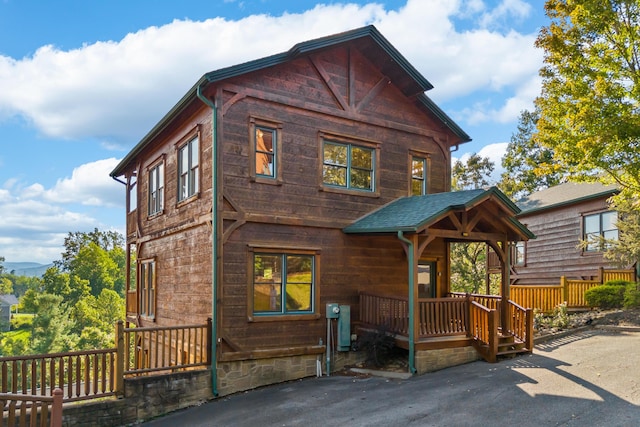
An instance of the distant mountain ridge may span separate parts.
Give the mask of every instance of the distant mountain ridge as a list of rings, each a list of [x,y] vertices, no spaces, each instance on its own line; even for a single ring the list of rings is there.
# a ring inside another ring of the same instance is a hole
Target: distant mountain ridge
[[[2,262],[5,272],[11,273],[20,276],[40,277],[45,273],[47,269],[53,266],[53,263],[47,264],[43,264],[32,262]]]

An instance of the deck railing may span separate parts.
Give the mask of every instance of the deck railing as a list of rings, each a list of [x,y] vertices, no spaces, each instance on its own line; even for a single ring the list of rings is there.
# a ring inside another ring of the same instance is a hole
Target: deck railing
[[[59,389],[55,389],[52,396],[28,395],[5,393],[0,393],[0,405],[3,409],[3,413],[0,419],[0,426],[21,426],[62,427],[62,419],[63,391]]]
[[[402,335],[408,335],[409,328],[408,321],[408,298],[371,293],[360,293],[360,320],[363,324],[376,326],[394,333]]]
[[[469,334],[472,339],[473,344],[477,351],[481,353],[486,360],[490,362],[495,362],[497,358],[498,346],[498,328],[499,318],[498,313],[495,309],[490,309],[482,305],[475,301],[471,301],[469,309],[470,315],[470,329]]]
[[[450,297],[451,298],[421,299],[418,300],[419,313],[420,337],[428,337],[467,334],[468,316],[467,302],[465,299]]]
[[[0,358],[0,393],[27,394],[42,396],[52,396],[53,390],[57,388],[62,389],[65,402],[90,399],[114,395],[115,391],[114,370],[116,355],[116,348],[108,349],[26,356],[4,357]]]
[[[203,369],[211,364],[210,352],[211,344],[211,319],[206,324],[165,327],[125,328],[122,320],[116,324],[116,348],[36,355],[0,357],[0,393],[10,393],[14,395],[52,396],[53,390],[57,388],[62,389],[64,402],[86,400],[122,394],[124,390],[124,377],[196,369]]]
[[[525,347],[529,349],[533,349],[533,337],[531,332],[533,331],[533,310],[528,308],[523,307],[510,300],[509,303],[509,315],[511,319],[511,328],[509,332],[518,339],[525,343]]]

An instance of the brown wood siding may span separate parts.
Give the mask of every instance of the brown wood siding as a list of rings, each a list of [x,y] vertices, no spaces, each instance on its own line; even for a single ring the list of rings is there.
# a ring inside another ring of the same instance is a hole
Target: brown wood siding
[[[346,235],[340,230],[352,221],[397,198],[408,195],[409,157],[410,150],[429,154],[428,184],[430,193],[449,190],[449,142],[457,140],[454,135],[385,80],[385,76],[357,51],[340,48],[228,80],[205,90],[210,99],[217,93],[219,152],[221,158],[224,238],[219,294],[220,310],[220,336],[243,350],[260,348],[318,344],[326,335],[325,303],[333,302],[352,305],[352,322],[358,319],[358,291],[369,290],[407,295],[407,259],[396,235],[374,237]],[[139,259],[155,257],[157,272],[157,313],[154,322],[143,319],[142,324],[170,324],[201,323],[212,314],[211,245],[211,110],[200,103],[198,108],[191,107],[157,137],[157,142],[139,156],[138,203],[137,215],[141,226],[137,238]],[[249,244],[267,245],[273,249],[294,247],[320,250],[320,273],[316,283],[320,297],[314,320],[249,321],[247,299],[252,271],[248,271]],[[351,191],[324,191],[321,180],[320,132],[379,146],[379,186],[375,194]],[[281,181],[271,184],[251,179],[249,130],[251,117],[282,124]],[[198,198],[186,204],[176,204],[177,184],[177,144],[196,127],[200,130],[200,193]],[[147,218],[147,167],[162,157],[165,162],[165,209],[161,215]],[[432,245],[424,256],[438,260],[438,293],[446,292],[446,244],[440,242]]]
[[[515,267],[517,275],[511,278],[517,278],[516,284],[523,285],[558,285],[560,281],[560,276],[565,276],[569,279],[592,279],[598,277],[598,269],[602,267],[613,268],[612,264],[604,259],[601,252],[584,252],[578,247],[582,238],[582,221],[583,215],[607,210],[606,199],[602,198],[577,204],[520,216],[519,220],[524,224],[536,235],[536,239],[531,240],[526,243],[526,266]]]
[[[351,305],[352,322],[358,319],[358,292],[366,290],[403,295],[407,293],[407,262],[400,242],[395,236],[373,237],[344,235],[340,230],[304,227],[276,226],[265,227],[259,224],[246,224],[235,232],[225,246],[225,260],[221,336],[230,339],[244,350],[284,346],[315,345],[321,339],[325,340],[326,330],[325,307],[328,302]],[[314,249],[321,248],[317,257],[320,264],[320,273],[316,280],[316,289],[320,293],[319,304],[316,308],[317,318],[309,320],[291,320],[284,316],[270,316],[269,321],[249,321],[252,313],[248,312],[247,299],[253,272],[246,268],[252,257],[247,245],[267,246],[274,249],[292,247]]]

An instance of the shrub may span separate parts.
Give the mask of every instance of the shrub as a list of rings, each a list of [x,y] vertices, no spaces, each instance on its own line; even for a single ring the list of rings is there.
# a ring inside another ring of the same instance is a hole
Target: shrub
[[[604,285],[615,286],[621,286],[626,287],[630,285],[635,285],[635,283],[629,281],[618,279],[615,280],[611,280],[604,283]]]
[[[587,290],[585,293],[585,299],[588,305],[592,307],[598,307],[602,309],[622,308],[624,304],[624,297],[626,286],[619,285],[604,284]]]
[[[624,308],[633,308],[640,307],[640,289],[638,289],[638,284],[634,283],[629,283],[626,287],[624,295]]]

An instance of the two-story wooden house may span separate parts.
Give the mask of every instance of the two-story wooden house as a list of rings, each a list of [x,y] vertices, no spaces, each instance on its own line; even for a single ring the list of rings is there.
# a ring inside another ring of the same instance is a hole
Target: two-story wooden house
[[[497,189],[450,193],[450,151],[471,138],[424,94],[433,87],[372,25],[327,37],[299,43],[286,52],[205,74],[110,173],[127,186],[127,263],[137,263],[137,280],[131,282],[127,296],[127,321],[139,326],[193,324],[212,318],[214,393],[225,394],[279,381],[314,375],[332,352],[334,317],[343,320],[340,350],[347,350],[357,326],[393,325],[399,344],[408,348],[410,372],[424,372],[444,366],[435,355],[444,348],[462,355],[448,358],[448,365],[476,359],[476,349],[494,359],[497,346],[488,329],[497,331],[496,307],[477,308],[472,299],[449,296],[449,241],[456,240],[486,241],[500,254],[506,272],[507,258],[501,248],[533,235],[514,218],[519,209]],[[518,340],[526,340],[521,313],[502,302],[502,336],[512,329]],[[508,293],[508,276],[502,289]],[[330,360],[324,371],[335,367]]]

